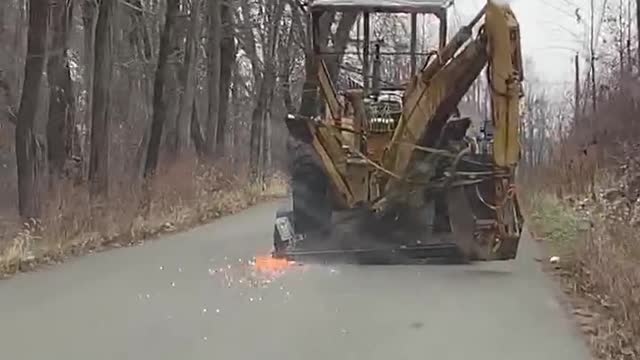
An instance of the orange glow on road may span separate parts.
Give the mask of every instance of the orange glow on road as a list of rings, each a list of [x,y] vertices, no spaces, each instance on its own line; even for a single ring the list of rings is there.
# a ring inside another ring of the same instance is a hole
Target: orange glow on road
[[[295,265],[295,263],[284,259],[277,259],[270,256],[257,256],[255,259],[255,267],[257,271],[265,273],[278,273],[283,272],[288,269]]]

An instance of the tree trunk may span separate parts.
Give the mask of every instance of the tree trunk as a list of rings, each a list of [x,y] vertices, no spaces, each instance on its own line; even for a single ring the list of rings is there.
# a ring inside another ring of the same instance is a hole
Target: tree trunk
[[[205,153],[205,142],[201,127],[198,119],[198,115],[196,99],[194,98],[192,106],[190,128],[191,138],[192,138],[196,152],[200,158],[204,157]]]
[[[23,51],[24,35],[24,29],[28,28],[28,17],[26,9],[27,8],[26,3],[27,0],[19,0],[16,4],[18,11],[18,16],[15,22],[15,34],[13,40],[13,44],[12,48],[16,51]],[[20,57],[16,56],[12,59],[12,64],[14,68],[14,73],[18,74],[25,69],[22,68],[23,65]],[[13,84],[15,89],[20,88],[20,76],[14,76],[12,80],[14,80]]]
[[[209,0],[209,19],[208,50],[208,59],[209,97],[208,116],[206,128],[206,153],[210,160],[214,158],[215,153],[216,131],[218,120],[220,97],[220,79],[221,71],[220,67],[221,53],[221,27],[220,0]]]
[[[299,112],[302,116],[311,117],[316,115],[318,110],[318,87],[317,76],[318,64],[311,53],[306,53],[305,58],[305,80],[303,86],[301,104],[300,102]]]
[[[313,54],[313,50],[311,47],[311,34],[307,34],[307,43],[305,51],[305,79],[303,87],[303,92],[299,110],[299,114],[309,117],[317,115],[319,104],[317,74],[319,63]],[[335,15],[331,13],[325,13],[320,19],[320,24],[321,31],[324,29],[329,29]],[[322,47],[326,46],[328,39],[328,32],[322,32],[318,38],[318,45]]]
[[[263,38],[266,42],[263,41],[262,47],[263,51],[263,72],[262,76],[258,75],[257,67],[260,62],[256,55],[255,40],[252,33],[246,33],[250,44],[249,51],[252,57],[252,65],[254,72],[255,82],[259,90],[255,93],[257,100],[252,116],[250,135],[250,174],[252,181],[260,180],[267,160],[266,152],[268,141],[266,135],[269,130],[266,118],[271,95],[272,97],[275,86],[276,76],[275,58],[278,39],[278,25],[282,17],[285,1],[279,1],[271,4],[268,20],[267,19],[268,28],[267,32]],[[248,13],[246,5],[243,12]]]
[[[82,3],[82,15],[84,31],[84,84],[86,91],[86,97],[84,113],[84,125],[89,128],[92,124],[93,92],[93,83],[95,67],[95,36],[96,14],[96,7],[93,0],[84,0]],[[88,139],[84,136],[82,147],[82,157],[85,158],[86,152],[90,144]],[[83,176],[85,173],[86,167],[83,167]]]
[[[144,18],[143,9],[143,5],[141,0],[132,0],[131,2],[135,7],[133,15],[133,21],[135,28],[133,35],[135,43],[140,44],[140,54],[142,58],[145,62],[151,61],[153,56],[153,50],[151,42],[151,38],[147,24]]]
[[[29,0],[29,22],[27,48],[27,56],[25,65],[24,80],[15,135],[16,156],[18,172],[18,185],[19,213],[24,218],[37,218],[40,214],[40,204],[38,191],[39,183],[38,160],[38,145],[34,130],[34,125],[37,111],[39,104],[42,75],[44,68],[46,52],[47,26],[47,0]]]
[[[340,53],[344,52],[348,44],[350,33],[358,17],[358,13],[354,12],[348,12],[343,14],[338,24],[334,38],[333,51]],[[335,82],[339,73],[339,71],[344,55],[331,55],[327,61],[327,68],[331,79]]]
[[[279,1],[273,3],[269,9],[269,17],[266,22],[268,26],[267,32],[263,38],[267,41],[262,43],[263,62],[263,73],[259,74],[260,60],[258,58],[255,38],[251,30],[245,33],[246,50],[250,55],[257,91],[255,92],[256,102],[251,118],[251,124],[249,148],[249,166],[250,176],[252,181],[261,181],[265,163],[266,125],[266,115],[269,102],[270,86],[274,88],[275,72],[275,49],[277,42],[277,26],[280,21],[284,7],[284,1]],[[250,14],[250,9],[245,1],[243,10],[244,14]]]
[[[156,171],[159,158],[160,145],[162,138],[163,127],[166,119],[167,108],[164,93],[167,79],[170,75],[168,71],[168,60],[171,49],[171,35],[174,30],[175,22],[179,9],[179,0],[167,0],[167,8],[164,28],[161,36],[158,63],[154,83],[153,108],[153,113],[151,131],[151,135],[148,147],[144,175],[145,179],[152,177]]]
[[[234,169],[238,169],[239,156],[238,151],[241,142],[239,140],[242,128],[242,121],[237,118],[237,113],[240,106],[240,89],[241,77],[237,66],[233,68],[232,76],[232,80],[233,84],[231,96],[231,103],[233,107],[236,111],[233,115],[233,120],[231,128],[231,145],[232,153],[234,154],[233,159],[233,163]]]
[[[272,87],[269,88],[269,92],[266,111],[264,115],[263,140],[263,154],[264,158],[263,165],[264,166],[263,175],[264,176],[269,174],[272,166],[272,135],[273,131],[272,126],[272,105],[274,92],[275,82],[274,82]]]
[[[266,90],[264,78],[259,85],[259,90],[256,96],[257,100],[252,114],[250,130],[250,153],[249,160],[250,176],[252,181],[255,181],[259,179],[261,152],[261,139],[263,131],[262,128],[264,117],[264,110],[266,107]]]
[[[58,0],[50,2],[51,36],[51,49],[49,53],[47,70],[50,90],[49,115],[47,125],[47,146],[50,177],[50,181],[60,180],[64,175],[65,161],[71,157],[74,138],[74,97],[70,72],[68,53],[69,43],[69,31],[73,8],[71,0]]]
[[[175,163],[177,154],[177,122],[180,110],[181,98],[185,91],[182,70],[184,61],[180,61],[178,53],[186,51],[186,45],[185,40],[187,31],[185,27],[188,22],[186,21],[187,17],[180,14],[180,4],[181,0],[177,0],[178,4],[174,21],[169,41],[170,47],[164,79],[163,99],[165,110],[162,141],[160,147],[163,150],[159,151],[166,156],[161,160],[168,163]],[[162,31],[158,36],[162,39]]]
[[[264,178],[268,173],[272,165],[271,141],[272,133],[272,126],[271,119],[273,98],[277,84],[276,64],[278,60],[277,56],[278,30],[277,25],[274,25],[271,31],[267,46],[269,58],[264,68],[265,72],[263,79],[264,88],[266,91],[266,97],[265,108],[262,116],[263,120],[262,131],[262,154],[263,158],[262,165],[262,181],[264,182]],[[275,19],[270,20],[274,24],[278,24],[282,13],[282,7],[276,7]]]
[[[291,83],[292,59],[291,51],[295,45],[294,39],[296,27],[291,23],[286,41],[281,41],[279,53],[281,61],[281,65],[279,78],[281,95],[285,108],[288,113],[294,113],[294,109],[291,91]]]
[[[196,89],[196,76],[197,54],[197,49],[200,30],[200,14],[201,2],[198,0],[192,0],[190,28],[187,36],[186,45],[185,57],[181,80],[184,86],[184,92],[181,99],[176,127],[175,142],[178,157],[185,147],[192,113],[194,110],[194,101]]]
[[[110,0],[100,0],[95,35],[95,69],[93,81],[93,96],[91,138],[91,152],[89,170],[90,192],[93,197],[106,197],[108,193],[108,188],[110,137],[110,88],[113,75],[112,64],[113,35],[112,22],[114,7],[116,3]]]
[[[236,52],[235,44],[233,15],[229,3],[225,2],[221,5],[221,14],[223,34],[221,42],[221,48],[219,94],[219,107],[216,131],[216,157],[220,158],[225,155],[226,139],[226,130],[228,119],[228,113],[232,72],[232,68],[235,62]]]

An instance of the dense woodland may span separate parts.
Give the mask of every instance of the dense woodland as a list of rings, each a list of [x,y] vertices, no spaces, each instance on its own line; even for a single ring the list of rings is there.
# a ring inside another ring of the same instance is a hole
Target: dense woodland
[[[10,0],[0,3],[1,85],[0,141],[2,204],[5,208],[15,202],[13,194],[18,194],[19,213],[24,218],[39,217],[51,191],[61,184],[71,182],[89,192],[95,201],[118,192],[120,187],[143,186],[172,165],[196,158],[200,164],[214,164],[226,171],[259,182],[276,167],[283,156],[285,138],[281,119],[288,110],[294,111],[299,103],[305,67],[305,46],[308,42],[302,13],[294,1],[202,0]]]
[[[90,207],[96,207],[132,191],[144,193],[140,202],[153,202],[150,189],[175,167],[183,167],[182,179],[197,176],[195,168],[184,170],[185,164],[216,169],[238,181],[259,184],[284,165],[287,136],[282,119],[290,112],[315,113],[319,106],[314,76],[317,63],[309,54],[311,48],[306,15],[296,0],[7,0],[0,5],[0,43],[2,47],[0,82],[0,155],[2,162],[0,174],[3,219],[19,214],[22,219],[40,219],[45,213],[65,211],[70,194],[87,193]],[[344,51],[357,18],[354,14],[326,14],[321,21],[320,45]],[[391,17],[373,25],[372,30],[378,35],[387,30],[405,30],[397,19]],[[329,56],[326,61],[333,79],[341,72],[342,56]],[[384,65],[383,73],[402,68],[397,62]],[[407,43],[408,39],[397,35],[394,41]],[[430,46],[421,39],[421,47]]]

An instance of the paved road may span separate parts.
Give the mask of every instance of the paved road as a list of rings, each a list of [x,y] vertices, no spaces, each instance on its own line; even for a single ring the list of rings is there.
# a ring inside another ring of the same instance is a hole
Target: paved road
[[[247,271],[246,259],[269,250],[272,218],[277,204],[266,204],[201,228],[129,249],[121,249],[79,259],[45,271],[23,275],[0,283],[0,358],[5,359],[117,360],[258,359],[367,359],[438,359],[511,360],[542,359],[583,360],[589,358],[583,342],[554,296],[552,285],[537,269],[531,241],[524,241],[521,258],[514,263],[461,266],[364,267],[352,266],[297,268],[276,279],[257,278]]]

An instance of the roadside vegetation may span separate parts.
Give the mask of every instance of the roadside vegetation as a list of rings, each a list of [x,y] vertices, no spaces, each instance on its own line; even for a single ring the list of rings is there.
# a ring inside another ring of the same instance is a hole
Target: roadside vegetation
[[[545,265],[561,282],[571,301],[582,329],[589,338],[595,354],[602,359],[637,359],[640,353],[640,244],[638,235],[640,207],[630,194],[630,188],[622,181],[611,183],[597,182],[595,201],[591,193],[573,194],[558,197],[551,188],[538,189],[527,197],[526,205],[530,227],[536,239],[542,242],[547,256],[544,262],[553,262]],[[608,174],[613,168],[598,170]]]
[[[580,214],[573,208],[554,196],[543,192],[536,193],[527,195],[526,208],[529,210],[527,219],[533,228],[536,236],[540,240],[544,240],[546,245],[548,254],[564,259],[568,259],[575,255],[576,247],[576,243],[585,230],[585,226],[590,226],[587,219],[581,218]]]
[[[640,74],[637,30],[632,32],[636,14],[630,2],[595,2],[596,6],[579,10],[581,14],[591,15],[591,22],[579,17],[578,22],[585,27],[584,49],[578,52],[586,55],[576,57],[575,88],[559,100],[555,99],[542,87],[530,82],[526,101],[523,146],[524,164],[520,175],[523,201],[530,229],[546,251],[544,266],[557,276],[569,296],[582,329],[587,336],[596,357],[600,359],[640,359],[640,201]]]
[[[0,278],[9,276],[21,271],[29,271],[41,265],[47,265],[61,262],[70,257],[122,247],[139,245],[159,235],[184,230],[224,216],[236,213],[258,203],[284,197],[288,192],[287,178],[278,173],[271,176],[261,184],[247,182],[235,177],[227,175],[213,167],[196,167],[183,164],[158,176],[153,185],[150,204],[146,198],[150,195],[124,188],[119,192],[119,196],[111,198],[103,207],[96,208],[82,190],[70,185],[63,190],[69,194],[50,201],[45,214],[40,220],[28,222],[20,226],[5,229],[4,237],[12,239],[5,243],[0,252]],[[66,209],[61,213],[60,208]]]
[[[286,133],[282,119],[304,102],[313,104],[316,94],[301,92],[305,79],[305,47],[308,43],[303,14],[293,1],[201,0],[8,0],[0,2],[0,273],[11,274],[40,264],[61,261],[66,257],[116,246],[135,244],[158,233],[179,230],[228,214],[287,192],[285,173]]]

